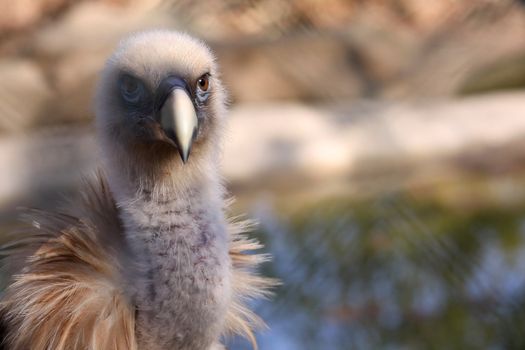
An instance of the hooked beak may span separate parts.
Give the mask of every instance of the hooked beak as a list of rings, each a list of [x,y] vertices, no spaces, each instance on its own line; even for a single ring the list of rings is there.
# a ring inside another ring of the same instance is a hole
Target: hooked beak
[[[162,128],[166,135],[174,142],[177,147],[183,163],[187,162],[190,154],[192,145],[197,133],[199,124],[196,112],[190,97],[184,88],[180,86],[173,86],[173,90],[169,91],[159,111],[159,121]]]

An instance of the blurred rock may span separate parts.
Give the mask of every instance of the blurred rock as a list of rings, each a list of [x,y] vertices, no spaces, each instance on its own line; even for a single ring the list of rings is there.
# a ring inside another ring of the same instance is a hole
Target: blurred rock
[[[235,41],[250,37],[272,39],[307,30],[322,32],[332,32],[347,28],[357,22],[363,22],[362,18],[375,19],[370,24],[388,31],[409,30],[420,35],[422,40],[431,35],[474,17],[489,19],[490,15],[508,11],[516,2],[512,0],[465,0],[461,1],[447,0],[435,2],[420,0],[297,0],[283,1],[279,0],[245,1],[198,2],[183,0],[163,0],[163,8],[177,17],[184,27],[188,27],[216,41],[224,40]]]
[[[76,55],[80,53],[89,54],[103,50],[110,50],[121,37],[131,32],[153,26],[160,26],[168,24],[165,17],[155,11],[157,0],[135,0],[117,7],[113,1],[81,2],[72,7],[62,15],[60,19],[48,24],[35,33],[31,40],[32,49],[35,56],[52,57],[71,55]]]
[[[410,181],[420,176],[435,176],[434,170],[458,155],[476,150],[485,155],[486,159],[492,159],[489,155],[490,149],[499,154],[505,148],[507,160],[511,161],[522,158],[511,157],[513,153],[524,154],[523,147],[516,148],[516,140],[522,140],[525,134],[525,93],[486,95],[481,97],[418,103],[392,103],[363,101],[348,105],[317,107],[293,104],[281,105],[246,105],[232,110],[230,138],[225,150],[224,169],[227,176],[233,183],[246,183],[260,179],[260,186],[283,182],[289,185],[311,181],[315,182],[329,180],[366,178],[393,176],[392,169],[403,169],[399,178],[392,181]],[[462,166],[456,161],[453,166],[456,170]],[[500,169],[502,163],[491,162]]]
[[[439,174],[450,174],[473,171],[476,175],[498,173],[523,169],[525,125],[525,93],[515,93],[421,103],[399,103],[366,101],[357,101],[351,105],[312,106],[295,104],[242,104],[231,111],[223,161],[223,171],[229,184],[236,189],[259,190],[294,189],[333,190],[332,186],[342,185],[362,188],[366,185],[377,191],[431,181]],[[82,175],[93,171],[97,165],[97,148],[90,128],[69,126],[58,128],[47,128],[20,135],[4,135],[0,140],[0,181],[0,207],[9,207],[74,188]]]
[[[525,52],[511,56],[506,59],[502,59],[492,64],[481,67],[468,76],[460,87],[458,92],[465,95],[505,89],[517,89],[525,87]]]
[[[307,101],[357,96],[361,95],[362,91],[363,80],[348,61],[351,48],[343,43],[341,39],[326,35],[318,35],[312,34],[284,38],[276,42],[258,43],[242,45],[216,45],[215,48],[222,66],[223,76],[227,86],[235,100],[240,101],[291,100],[302,100]]]
[[[44,198],[59,198],[67,189],[79,184],[81,176],[88,175],[96,169],[97,150],[90,130],[86,128],[68,127],[49,128],[20,135],[5,136],[0,139],[0,166],[3,170],[0,174],[0,201],[4,207],[13,208],[21,204],[36,203]]]
[[[28,28],[45,17],[56,13],[73,1],[69,0],[18,0],[14,1],[10,0],[0,0],[0,7],[3,11],[0,11],[0,34],[5,34],[10,31],[20,30]]]
[[[462,15],[456,14],[457,8],[432,28],[404,25],[380,8],[374,11],[361,13],[344,27],[331,31],[304,30],[270,39],[243,40],[229,43],[219,42],[216,47],[229,86],[236,101],[258,101],[270,99],[293,99],[327,101],[365,97],[385,98],[390,99],[452,96],[457,93],[471,76],[484,67],[507,61],[509,57],[522,55],[525,51],[525,10],[500,3],[501,7],[477,8],[480,12],[463,10]]]
[[[4,133],[9,132],[19,132],[24,130],[35,124],[40,120],[44,118],[45,104],[53,95],[42,71],[33,61],[27,60],[3,59],[0,62],[0,131]]]
[[[18,0],[14,1],[10,0],[0,0],[0,7],[2,10],[0,13],[0,38],[5,39],[10,35],[25,31],[36,30],[38,26],[45,25],[51,19],[55,20],[59,17],[67,13],[70,8],[82,7],[87,0]],[[90,3],[100,3],[106,6],[124,8],[132,6],[144,8],[144,4],[156,5],[159,2],[154,0],[149,1],[145,0],[91,0]]]
[[[9,73],[0,84],[18,87],[0,95],[0,108],[5,109],[0,128],[13,131],[25,128],[64,122],[86,122],[92,118],[91,105],[93,87],[104,60],[120,38],[130,32],[150,27],[170,27],[188,30],[208,40],[219,56],[224,79],[235,102],[258,102],[272,100],[296,100],[322,103],[366,97],[388,99],[451,96],[462,90],[482,69],[525,53],[525,11],[509,0],[493,1],[446,1],[430,5],[420,0],[327,1],[311,0],[239,2],[202,2],[166,0],[101,0],[93,1],[49,0],[31,1],[7,2],[0,21],[0,28],[20,28],[5,30],[0,44],[3,66],[20,63],[27,72],[23,74]],[[24,20],[15,25],[17,11],[22,11]],[[25,103],[29,92],[33,101]],[[10,123],[19,127],[7,127]]]

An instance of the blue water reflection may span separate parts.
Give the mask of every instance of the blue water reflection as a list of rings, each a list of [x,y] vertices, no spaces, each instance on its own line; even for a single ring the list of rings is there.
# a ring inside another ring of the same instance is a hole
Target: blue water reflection
[[[256,235],[265,242],[273,257],[273,262],[266,265],[264,273],[279,278],[283,283],[273,300],[260,303],[256,306],[271,328],[258,336],[261,349],[525,349],[525,315],[525,223],[521,208],[483,208],[463,210],[399,196],[359,203],[337,200],[328,200],[284,214],[269,203],[256,206],[254,214],[262,224]],[[248,344],[235,339],[230,345],[230,349],[246,349]]]

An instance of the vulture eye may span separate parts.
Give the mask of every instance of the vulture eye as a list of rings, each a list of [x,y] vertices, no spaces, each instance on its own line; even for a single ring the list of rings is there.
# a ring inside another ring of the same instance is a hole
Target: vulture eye
[[[210,74],[206,73],[199,78],[197,82],[198,89],[204,92],[205,92],[208,90],[209,86],[209,75]]]
[[[131,103],[138,103],[142,99],[145,90],[143,84],[137,79],[127,75],[124,75],[121,79],[120,83],[120,87],[121,93],[125,101]]]

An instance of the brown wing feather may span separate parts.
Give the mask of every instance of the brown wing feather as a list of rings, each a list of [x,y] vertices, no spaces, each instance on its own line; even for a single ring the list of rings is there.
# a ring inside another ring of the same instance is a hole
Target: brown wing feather
[[[5,337],[3,345],[10,350],[43,349],[136,350],[134,308],[122,288],[123,265],[129,268],[124,251],[125,242],[121,236],[122,230],[117,208],[103,176],[98,174],[95,181],[86,181],[79,202],[71,204],[66,210],[75,215],[30,210],[25,218],[31,227],[24,232],[18,234],[0,249],[0,255],[4,257],[4,268],[17,272],[1,297],[0,314]],[[245,222],[232,222],[230,226],[230,253],[233,269],[233,300],[226,316],[226,334],[238,334],[247,338],[257,348],[253,330],[264,326],[264,322],[245,305],[247,299],[265,297],[270,294],[269,289],[277,284],[275,280],[259,276],[253,272],[258,265],[268,259],[267,255],[253,253],[263,247],[257,241],[248,239],[243,233],[251,226]]]
[[[116,250],[122,240],[120,236],[121,228],[116,207],[103,177],[99,175],[96,182],[86,182],[81,199],[76,206],[68,209],[84,214],[78,217],[66,214],[53,214],[31,209],[26,218],[33,226],[1,249],[10,270],[19,270],[3,294],[0,303],[0,311],[6,331],[5,343],[7,348],[14,350],[39,349],[98,349],[119,350],[136,349],[134,330],[134,309],[123,291],[121,280],[121,250]]]

